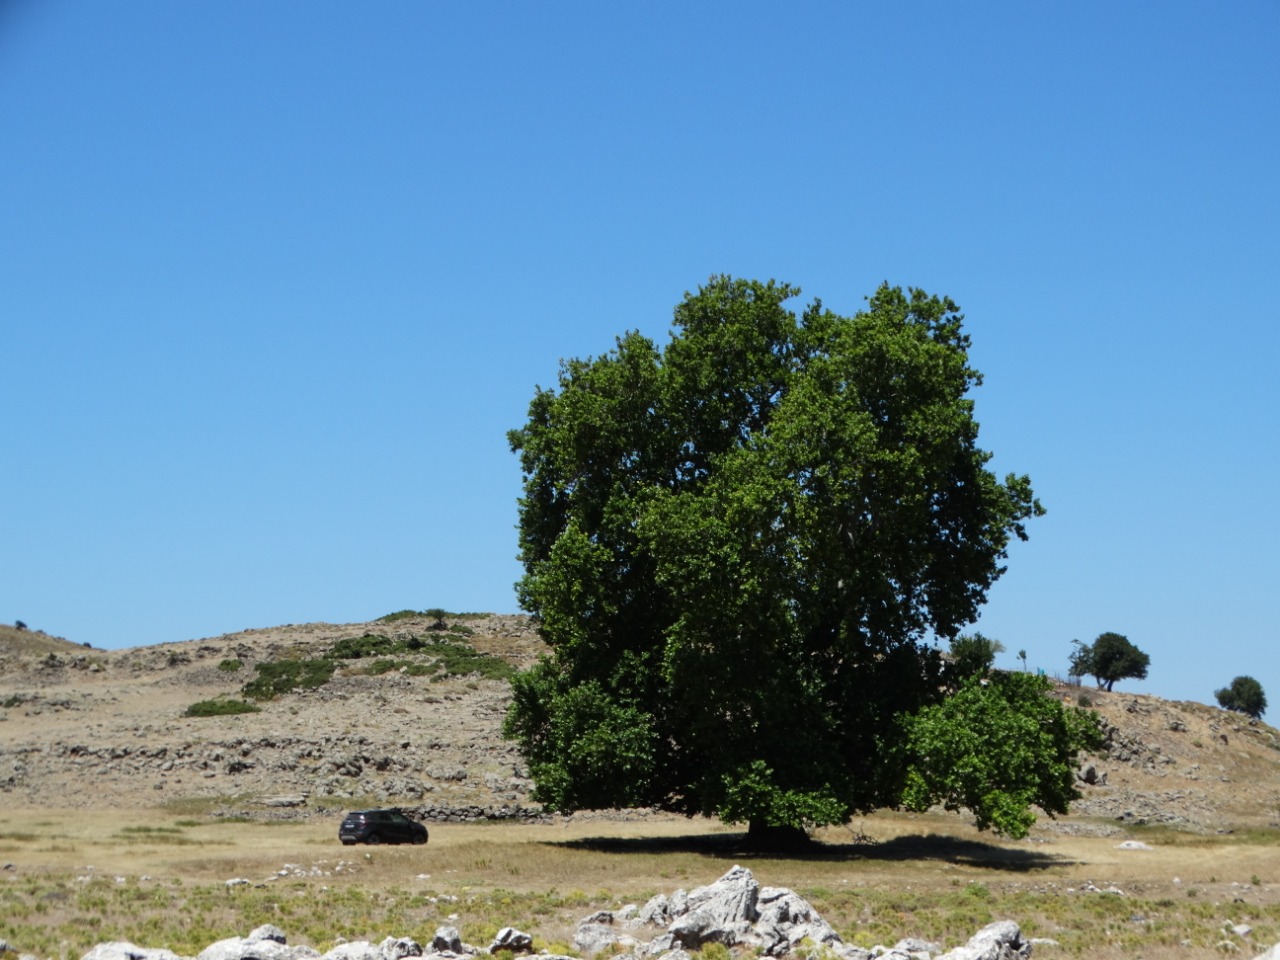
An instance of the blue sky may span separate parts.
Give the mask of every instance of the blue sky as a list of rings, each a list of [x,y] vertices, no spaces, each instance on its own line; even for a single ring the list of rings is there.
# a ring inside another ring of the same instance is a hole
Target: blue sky
[[[98,647],[134,646],[294,622],[362,620],[407,607],[513,612],[519,470],[504,434],[522,422],[535,385],[553,385],[560,358],[601,354],[628,328],[665,342],[674,303],[714,273],[790,281],[839,312],[854,312],[882,280],[952,296],[964,309],[985,385],[975,394],[983,441],[997,471],[1028,472],[1048,512],[1016,547],[977,627],[1051,673],[1063,672],[1073,639],[1120,631],[1152,656],[1150,679],[1119,688],[1205,702],[1239,673],[1257,677],[1280,710],[1280,666],[1273,603],[1280,524],[1270,500],[1278,470],[1280,211],[1280,6],[1270,0],[1225,3],[577,3],[0,0],[0,442],[0,617]]]

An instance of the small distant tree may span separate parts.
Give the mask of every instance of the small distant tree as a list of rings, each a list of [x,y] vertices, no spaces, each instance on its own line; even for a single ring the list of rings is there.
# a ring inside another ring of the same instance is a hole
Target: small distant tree
[[[1068,677],[1074,683],[1079,683],[1082,678],[1092,674],[1092,645],[1085,644],[1077,639],[1072,641],[1075,648],[1068,661]]]
[[[1226,709],[1243,713],[1255,719],[1260,719],[1265,712],[1267,703],[1264,691],[1260,683],[1249,675],[1235,677],[1229,687],[1217,690],[1215,696],[1220,706]]]
[[[950,642],[951,662],[954,675],[959,679],[987,674],[993,665],[996,655],[1005,649],[1000,641],[977,632],[958,636]]]
[[[15,620],[15,629],[19,631],[24,631],[27,629],[27,625],[22,620]]]
[[[1149,655],[1139,649],[1124,636],[1113,632],[1104,632],[1091,644],[1084,644],[1079,641],[1073,641],[1077,648],[1069,660],[1069,672],[1072,677],[1094,676],[1099,688],[1111,691],[1116,681],[1127,678],[1140,679],[1146,678],[1150,661]]]

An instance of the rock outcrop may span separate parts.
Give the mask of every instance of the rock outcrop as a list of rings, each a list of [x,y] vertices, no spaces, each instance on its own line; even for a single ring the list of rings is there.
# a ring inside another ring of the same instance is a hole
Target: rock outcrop
[[[914,939],[904,940],[890,948],[879,947],[869,950],[847,944],[804,898],[786,888],[760,887],[750,870],[737,865],[713,884],[687,892],[680,889],[669,897],[660,894],[638,909],[632,905],[617,911],[601,911],[586,918],[579,924],[573,944],[586,954],[619,953],[631,960],[678,960],[712,942],[756,955],[778,957],[814,954],[821,951],[846,960],[870,960],[873,956],[893,960],[921,960],[939,955],[938,945]],[[949,960],[1020,960],[1031,955],[1031,944],[1023,938],[1017,924],[1008,920],[990,924],[966,944],[940,957]]]
[[[714,883],[694,890],[656,896],[642,907],[630,905],[616,911],[599,911],[578,923],[574,947],[589,955],[605,953],[614,960],[690,960],[691,953],[713,942],[747,956],[829,957],[850,960],[1027,960],[1033,947],[1012,920],[1001,920],[982,929],[964,945],[943,954],[939,945],[912,938],[868,950],[847,944],[804,898],[786,888],[761,887],[747,868],[736,866]],[[218,941],[203,949],[194,960],[408,960],[464,960],[484,954],[533,952],[533,937],[509,926],[500,929],[486,951],[463,942],[456,927],[440,926],[426,948],[409,938],[388,937],[376,945],[367,941],[344,942],[323,953],[309,946],[289,946],[284,932],[268,923],[247,935]],[[188,960],[166,949],[143,948],[125,941],[97,944],[81,960]],[[549,954],[538,954],[540,960],[572,960]],[[1280,960],[1275,950],[1258,960]]]

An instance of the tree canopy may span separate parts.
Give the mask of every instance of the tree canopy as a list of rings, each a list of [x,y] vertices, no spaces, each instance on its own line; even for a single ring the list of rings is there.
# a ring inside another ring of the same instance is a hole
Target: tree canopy
[[[1070,658],[1069,667],[1070,674],[1075,677],[1094,676],[1099,688],[1111,691],[1118,680],[1130,678],[1146,679],[1150,660],[1149,655],[1139,649],[1125,636],[1112,632],[1101,633],[1094,643],[1088,645],[1075,641],[1077,649]]]
[[[997,654],[1004,652],[1005,648],[999,640],[987,637],[978,631],[972,634],[961,634],[950,641],[951,664],[954,672],[960,677],[979,676],[985,675],[991,670]]]
[[[1018,689],[1006,702],[1058,717],[1047,754],[1036,739],[1025,761],[985,786],[923,776],[923,756],[936,759],[938,777],[962,759],[937,752],[936,729],[986,723],[979,707],[932,715],[950,691],[985,703],[1007,687],[957,687],[935,645],[973,621],[1025,521],[1043,512],[1025,475],[990,473],[968,393],[982,378],[970,365],[961,314],[950,299],[885,285],[854,316],[838,316],[815,300],[798,315],[783,304],[800,292],[787,284],[718,277],[681,300],[664,350],[636,331],[623,334],[606,356],[562,362],[557,389],[536,389],[525,425],[508,435],[525,475],[519,514],[522,607],[535,615],[552,654],[516,679],[505,731],[520,742],[541,802],[557,810],[644,805],[766,827],[796,828],[842,822],[856,812],[934,799],[984,807],[978,822],[1019,834],[1027,803],[1058,811],[1072,788],[1048,768],[1074,753],[1084,729],[1053,700]]]
[[[1265,712],[1267,703],[1264,691],[1261,684],[1251,676],[1244,675],[1235,677],[1228,687],[1215,691],[1215,697],[1222,708],[1243,713],[1255,719],[1260,719]]]

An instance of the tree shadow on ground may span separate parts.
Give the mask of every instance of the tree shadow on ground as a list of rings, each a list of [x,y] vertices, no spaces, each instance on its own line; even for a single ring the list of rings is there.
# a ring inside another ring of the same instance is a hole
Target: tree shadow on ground
[[[745,834],[720,834],[624,838],[602,837],[546,842],[549,846],[618,854],[686,853],[719,859],[733,857],[745,863],[783,860],[819,862],[879,862],[932,861],[997,870],[1025,872],[1073,865],[1076,861],[1045,851],[1005,846],[999,844],[935,834],[903,836],[884,841],[859,840],[847,843],[813,842],[789,851],[754,851],[745,845]]]

